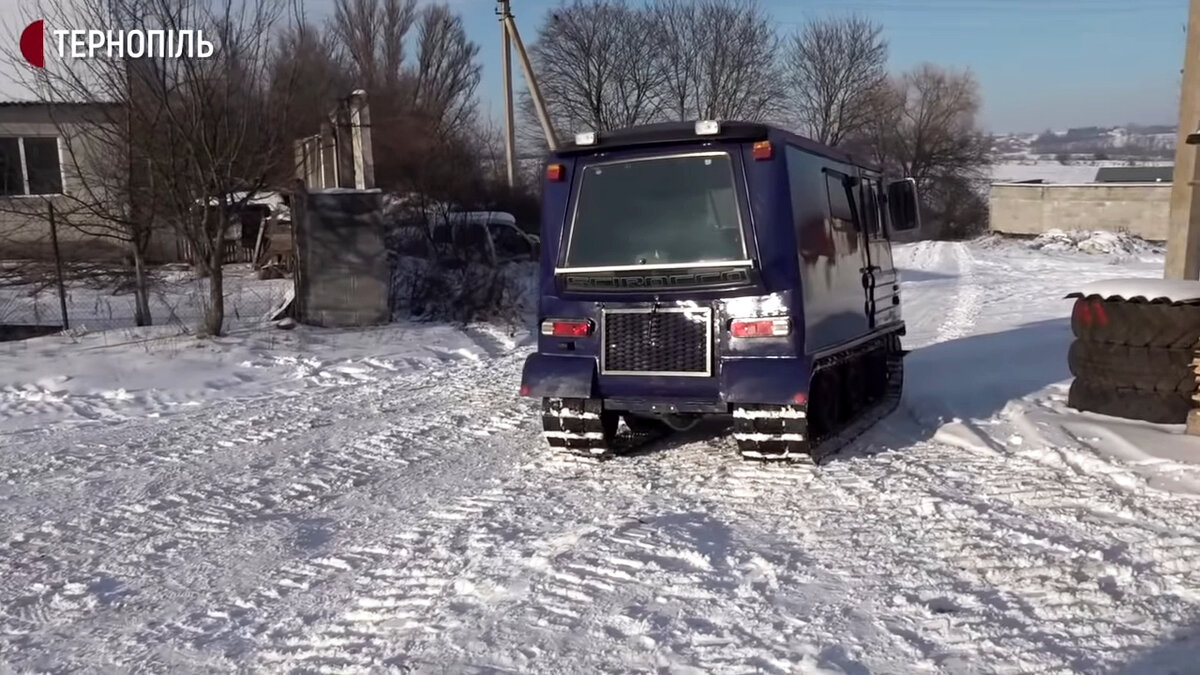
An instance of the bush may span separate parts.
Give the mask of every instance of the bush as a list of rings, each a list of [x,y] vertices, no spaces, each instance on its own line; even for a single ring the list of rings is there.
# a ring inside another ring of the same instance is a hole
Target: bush
[[[462,323],[477,321],[497,321],[521,324],[536,302],[536,263],[512,263],[495,266],[478,263],[452,264],[421,257],[397,257],[392,276],[392,310],[394,315],[424,320],[444,320]]]

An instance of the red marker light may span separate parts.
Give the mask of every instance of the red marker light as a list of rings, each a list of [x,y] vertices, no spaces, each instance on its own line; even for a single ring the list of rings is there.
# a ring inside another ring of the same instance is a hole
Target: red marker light
[[[588,320],[547,319],[542,322],[541,327],[541,335],[559,337],[586,337],[590,335],[592,331],[592,322]]]
[[[736,319],[730,322],[730,334],[736,338],[777,337],[785,336],[790,333],[791,325],[790,318],[770,318],[766,319]]]
[[[560,164],[552,164],[547,166],[546,175],[548,181],[555,182],[561,182],[565,176],[565,167]]]
[[[752,150],[753,158],[758,161],[769,160],[773,158],[773,144],[769,141],[761,141],[754,143]]]

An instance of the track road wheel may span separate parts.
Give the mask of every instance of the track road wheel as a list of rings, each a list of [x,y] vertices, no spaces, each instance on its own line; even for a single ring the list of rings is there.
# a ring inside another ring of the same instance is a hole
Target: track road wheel
[[[593,457],[604,457],[610,454],[620,418],[617,412],[604,410],[600,399],[568,399],[543,398],[543,433],[549,445],[554,448],[572,454]]]

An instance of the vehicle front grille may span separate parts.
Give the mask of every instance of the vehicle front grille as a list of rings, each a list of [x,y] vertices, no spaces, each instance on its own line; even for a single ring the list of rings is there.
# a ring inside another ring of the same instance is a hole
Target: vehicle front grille
[[[602,349],[601,372],[607,374],[670,375],[702,376],[711,374],[712,350],[712,317],[710,309],[669,307],[656,309],[627,309],[605,310],[602,315]]]

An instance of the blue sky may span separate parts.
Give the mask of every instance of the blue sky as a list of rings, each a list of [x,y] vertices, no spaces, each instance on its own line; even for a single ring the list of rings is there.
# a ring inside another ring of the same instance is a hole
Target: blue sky
[[[1073,126],[1176,122],[1188,0],[843,0],[760,0],[784,32],[797,29],[807,18],[848,11],[862,12],[882,23],[891,45],[891,66],[897,71],[924,61],[972,69],[980,81],[984,98],[983,123],[991,132],[1032,131]],[[484,69],[480,98],[489,114],[498,119],[502,113],[499,27],[494,14],[495,0],[450,0],[450,4],[463,14],[469,35],[480,45]],[[559,0],[511,0],[525,41],[533,40],[548,10],[559,5]],[[6,43],[15,48],[19,31],[18,0],[0,0],[0,17]],[[312,19],[328,17],[333,0],[300,0]],[[0,98],[19,94],[0,77]],[[521,75],[514,61],[514,72],[519,84]]]
[[[1051,127],[1176,122],[1188,0],[845,0],[760,0],[775,18],[781,31],[794,30],[809,17],[859,10],[882,23],[891,46],[891,67],[900,70],[924,61],[972,69],[980,81],[984,98],[983,124],[993,131],[1039,131]],[[494,0],[459,0],[453,4],[463,13],[469,35],[480,45],[485,67],[481,98],[498,115],[502,114],[499,26],[493,13]],[[558,0],[511,0],[522,38],[532,42],[547,10],[558,5]],[[521,77],[514,57],[514,74]]]

